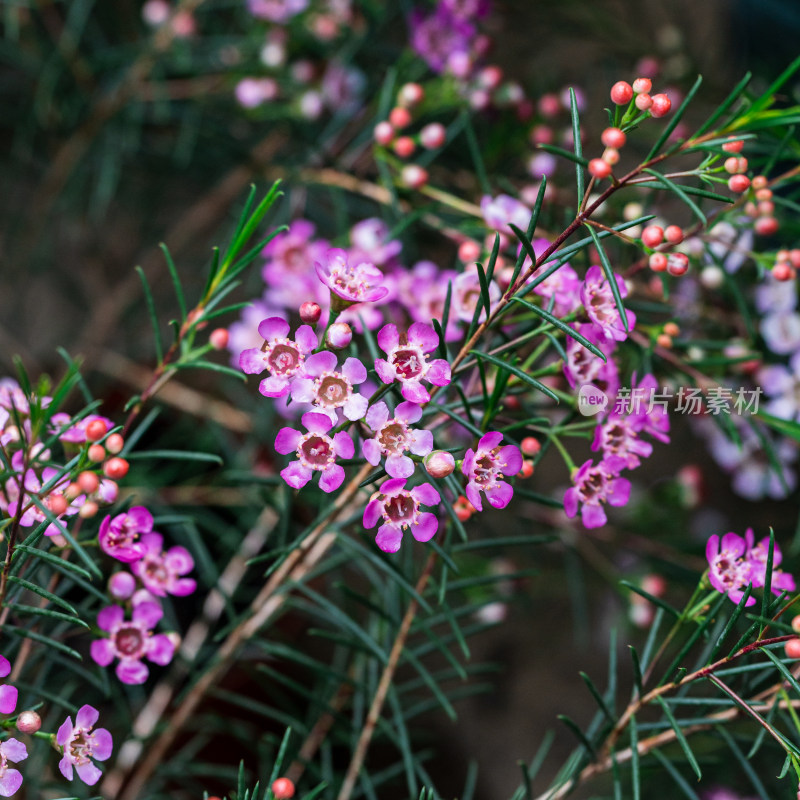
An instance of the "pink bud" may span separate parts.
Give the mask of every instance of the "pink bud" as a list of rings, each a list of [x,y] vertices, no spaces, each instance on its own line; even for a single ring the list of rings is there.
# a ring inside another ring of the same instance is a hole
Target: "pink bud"
[[[647,93],[643,93],[638,95],[637,95],[634,102],[637,109],[641,111],[646,111],[650,109],[653,104],[653,100],[651,96]]]
[[[755,190],[762,190],[768,187],[768,180],[766,176],[762,175],[759,175],[752,178],[752,185]]]
[[[800,659],[800,639],[795,638],[787,641],[784,646],[786,655],[789,658],[796,659]]]
[[[735,140],[724,143],[721,148],[726,152],[733,153],[740,153],[744,146],[744,140]]]
[[[648,247],[653,248],[659,245],[663,242],[664,232],[660,226],[654,225],[648,225],[642,232],[642,242]]]
[[[395,133],[394,129],[388,121],[382,121],[375,126],[373,133],[373,137],[378,144],[385,146],[389,144],[394,137]]]
[[[683,230],[678,225],[670,225],[665,229],[664,234],[666,241],[670,244],[674,245],[680,243],[684,238]]]
[[[112,575],[109,580],[108,589],[111,596],[117,600],[126,600],[130,598],[136,589],[136,580],[131,573],[120,571]]]
[[[396,129],[401,129],[407,127],[410,123],[412,118],[410,112],[405,107],[397,106],[391,110],[389,117],[390,124]]]
[[[218,328],[213,330],[209,337],[209,341],[213,349],[218,350],[222,350],[227,347],[229,339],[229,331],[225,328]]]
[[[781,282],[791,280],[796,274],[791,264],[784,262],[778,262],[772,267],[771,272],[772,276],[777,280]]]
[[[608,177],[612,171],[611,165],[602,159],[596,158],[589,161],[588,169],[591,175],[598,179],[602,179]]]
[[[668,261],[667,256],[663,253],[658,252],[651,255],[648,262],[650,269],[656,272],[662,272],[667,269]]]
[[[605,129],[601,135],[601,141],[605,146],[617,149],[625,145],[626,139],[626,134],[621,129],[614,127],[610,127]]]
[[[466,240],[460,244],[458,251],[458,256],[461,261],[467,263],[475,262],[480,257],[481,251],[481,245],[473,240]]]
[[[124,448],[124,439],[120,434],[116,433],[108,437],[105,443],[107,450],[113,454],[118,454]]]
[[[502,68],[496,65],[489,65],[480,71],[478,77],[478,81],[481,86],[489,90],[496,89],[502,81],[503,77],[503,72]]]
[[[101,444],[93,444],[88,449],[87,454],[90,461],[97,463],[102,462],[106,455],[106,450]]]
[[[611,147],[607,147],[602,155],[602,160],[608,164],[613,166],[617,164],[620,158],[619,151],[615,148]]]
[[[444,144],[446,137],[446,131],[443,125],[439,123],[431,123],[423,128],[420,133],[420,141],[423,147],[427,149],[435,149],[440,147]]]
[[[17,730],[23,733],[32,734],[40,730],[41,726],[41,719],[37,712],[30,710],[25,710],[19,714],[16,723]]]
[[[767,236],[772,235],[777,232],[779,228],[779,224],[777,218],[770,216],[758,218],[754,226],[755,231],[758,235]]]
[[[435,478],[443,478],[453,473],[455,466],[455,460],[453,455],[447,451],[439,450],[434,450],[424,458],[424,465],[429,475]]]
[[[414,140],[408,136],[401,136],[394,142],[393,149],[397,155],[402,158],[408,158],[413,154],[416,148]]]
[[[304,324],[315,325],[319,320],[321,316],[321,307],[315,302],[307,301],[301,304],[299,311],[300,318]]]
[[[750,180],[746,175],[740,174],[732,176],[728,181],[728,186],[730,190],[737,193],[741,193],[747,190],[750,185]]]
[[[610,93],[611,100],[618,105],[623,105],[628,103],[633,96],[633,89],[630,84],[625,81],[619,81],[612,86]]]
[[[542,144],[551,144],[554,139],[554,134],[552,128],[543,124],[537,124],[531,129],[530,138],[531,143],[535,145]]]
[[[558,97],[553,94],[544,94],[539,100],[538,107],[539,111],[544,117],[549,118],[557,116],[562,108]]]
[[[536,456],[541,449],[541,445],[538,439],[529,435],[528,437],[523,438],[520,444],[520,448],[523,454],[529,456]]]
[[[648,95],[652,88],[652,81],[648,78],[637,78],[633,83],[632,87],[634,92],[637,94],[647,93]]]
[[[419,104],[424,98],[424,91],[423,87],[415,83],[407,83],[402,86],[398,93],[398,103],[402,106],[410,107]]]
[[[652,96],[652,105],[650,109],[650,112],[653,117],[658,118],[665,116],[671,110],[671,99],[665,94],[661,93]]]
[[[689,259],[685,254],[679,253],[672,253],[667,260],[667,270],[672,276],[679,277],[685,274],[689,268]]]
[[[341,349],[347,347],[350,343],[352,339],[352,329],[347,323],[337,322],[331,325],[327,331],[326,342],[329,347],[336,349]]]
[[[52,513],[57,516],[63,514],[66,510],[68,506],[68,503],[65,497],[61,494],[53,494],[48,497],[47,504]]]
[[[418,165],[415,164],[405,165],[401,172],[401,180],[403,184],[412,189],[420,189],[428,182],[428,174],[426,170]]]
[[[78,515],[82,518],[86,519],[94,517],[99,512],[99,507],[97,503],[93,501],[85,501],[79,510]]]

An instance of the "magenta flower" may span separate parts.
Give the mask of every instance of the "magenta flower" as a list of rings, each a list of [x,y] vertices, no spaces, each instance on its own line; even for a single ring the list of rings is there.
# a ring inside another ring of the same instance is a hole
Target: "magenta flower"
[[[60,771],[67,780],[73,780],[73,768],[77,771],[78,777],[85,783],[91,786],[97,783],[103,773],[91,760],[105,761],[111,756],[113,745],[111,734],[104,728],[93,730],[93,726],[98,721],[99,711],[87,704],[79,709],[76,716],[76,723],[73,727],[71,716],[67,718],[57,731],[56,742],[62,748],[63,756],[59,764]]]
[[[569,264],[565,263],[552,274],[533,288],[533,292],[547,300],[554,299],[553,314],[559,317],[565,316],[577,310],[580,304],[581,281],[576,272]],[[538,239],[533,241],[534,253],[543,252],[550,243],[546,240]],[[533,272],[529,281],[533,281],[553,265],[548,263],[543,265]],[[529,258],[526,265],[530,265]]]
[[[745,531],[745,538],[747,546],[747,552],[745,557],[751,568],[750,578],[754,587],[764,587],[766,583],[766,575],[769,550],[769,537],[763,538],[758,544],[754,545],[754,531],[750,528]],[[771,583],[771,591],[778,596],[784,591],[794,592],[796,588],[795,580],[791,575],[778,568],[782,560],[782,554],[777,544],[773,544],[773,553]]]
[[[476,450],[468,449],[463,460],[462,471],[467,478],[465,493],[470,502],[478,511],[482,511],[480,492],[484,492],[489,503],[495,508],[501,509],[507,506],[513,495],[513,488],[503,480],[504,477],[516,475],[522,467],[522,458],[519,449],[513,445],[500,446],[503,436],[500,432],[488,432],[481,437]]]
[[[410,27],[411,31],[410,42],[412,48],[435,72],[440,73],[444,71],[453,55],[457,53],[467,55],[473,47],[476,31],[473,25],[454,14],[444,6],[439,5],[433,13],[426,15],[420,10],[414,11],[410,19]]]
[[[11,737],[0,744],[0,796],[9,797],[15,794],[19,789],[23,781],[22,774],[17,770],[9,767],[8,761],[19,762],[26,759],[28,755],[26,747],[23,743]]]
[[[195,568],[193,558],[184,547],[175,546],[163,552],[163,537],[158,533],[152,532],[143,535],[140,540],[146,549],[144,556],[131,565],[131,570],[142,582],[147,590],[160,598],[170,594],[177,596],[185,596],[195,592],[197,582],[193,579],[181,577]]]
[[[0,686],[0,714],[9,714],[13,713],[16,707],[18,695],[18,691],[16,687],[4,684]],[[0,655],[0,678],[5,678],[10,674],[11,668],[10,662],[4,656]]]
[[[353,386],[363,383],[367,377],[367,370],[358,358],[347,358],[341,370],[337,372],[337,356],[329,351],[322,351],[309,357],[306,361],[304,368],[305,376],[297,378],[292,385],[292,400],[300,402],[310,402],[321,412],[329,416],[334,423],[338,422],[336,410],[340,408],[347,419],[353,421],[363,418],[368,409],[368,401],[366,397],[353,391]]]
[[[591,459],[583,464],[573,476],[574,486],[567,490],[564,497],[564,508],[568,517],[575,517],[580,503],[583,526],[587,528],[596,528],[602,526],[608,521],[603,506],[606,502],[613,506],[623,506],[629,501],[631,485],[628,480],[617,477],[603,460],[595,466]]]
[[[334,424],[327,415],[316,412],[308,412],[302,416],[301,422],[309,433],[303,434],[296,430],[286,427],[280,430],[275,441],[275,447],[278,452],[285,455],[294,452],[298,458],[281,471],[281,476],[291,488],[299,489],[306,485],[315,471],[321,472],[319,484],[322,490],[329,493],[335,491],[342,483],[345,476],[344,469],[334,461],[338,458],[352,459],[354,452],[354,444],[350,436],[343,431],[337,433],[331,438],[326,434]]]
[[[481,301],[481,291],[478,273],[474,269],[459,274],[453,281],[452,288],[451,310],[460,321],[469,323],[473,320],[477,306]],[[492,309],[501,296],[501,291],[493,279],[488,286],[490,306]],[[478,317],[479,321],[486,320],[486,310],[483,306]]]
[[[430,400],[430,393],[420,383],[425,380],[436,386],[444,386],[449,384],[451,379],[450,365],[444,359],[438,359],[428,362],[425,354],[434,350],[438,345],[438,337],[431,326],[421,323],[413,323],[406,334],[399,334],[397,328],[394,324],[385,325],[378,333],[377,340],[380,347],[387,355],[387,359],[377,359],[374,364],[379,377],[383,383],[388,384],[396,380],[400,381],[402,394],[405,399],[414,403],[423,403]]]
[[[87,441],[86,436],[86,428],[88,424],[96,420],[103,421],[110,432],[114,427],[114,422],[108,418],[94,414],[90,414],[71,425],[72,417],[68,414],[61,412],[53,414],[50,420],[51,432],[58,433],[58,437],[62,442],[77,443],[84,443]]]
[[[108,515],[101,524],[98,536],[101,549],[110,556],[125,563],[133,562],[143,557],[147,553],[147,548],[140,540],[140,536],[152,532],[153,526],[153,517],[146,508],[139,506],[134,506],[125,513],[120,514],[112,518]]]
[[[747,543],[745,539],[732,532],[724,534],[720,543],[720,537],[715,534],[709,538],[706,548],[706,555],[709,565],[709,581],[713,587],[730,598],[736,605],[740,602],[746,588],[753,580],[751,563],[744,557],[747,549]],[[746,603],[747,607],[755,604],[756,599],[751,596]]]
[[[579,342],[571,337],[566,342],[567,359],[563,365],[563,372],[571,388],[580,387],[586,384],[590,384],[603,391],[611,398],[615,396],[619,387],[619,376],[616,364],[611,356],[615,347],[615,340],[606,338],[598,327],[590,323],[574,325],[577,331],[600,349],[608,357],[605,362],[586,348]]]
[[[611,288],[603,270],[600,266],[594,265],[587,272],[580,295],[587,313],[592,321],[608,336],[617,341],[624,341],[630,331],[634,328],[636,319],[633,312],[626,309],[628,328],[625,327],[615,302]],[[627,288],[621,276],[614,275],[621,298],[627,297]]]
[[[351,257],[357,256],[365,258],[377,265],[385,265],[397,256],[402,248],[402,243],[397,240],[388,240],[389,229],[385,222],[379,218],[368,218],[351,227],[350,238],[352,244]]]
[[[279,317],[270,317],[259,323],[258,332],[266,340],[262,348],[245,349],[240,355],[239,366],[246,374],[257,374],[266,369],[271,375],[260,382],[259,389],[260,393],[266,396],[275,398],[284,396],[289,393],[291,379],[301,375],[306,355],[312,352],[317,346],[318,340],[312,328],[305,324],[297,329],[294,340],[287,338],[290,328],[289,323]]]
[[[513,233],[508,226],[512,224],[524,231],[527,229],[531,216],[531,210],[520,201],[506,194],[501,194],[493,198],[487,194],[482,197],[480,207],[487,226],[497,231],[509,235]]]
[[[318,277],[330,289],[332,306],[338,311],[352,304],[364,302],[374,302],[388,295],[388,289],[382,285],[384,277],[382,272],[371,263],[364,262],[354,266],[349,264],[347,251],[337,248],[328,250],[323,263],[318,262],[314,264]]]
[[[591,450],[596,452],[602,448],[603,454],[603,460],[608,468],[612,473],[617,474],[624,469],[634,469],[640,465],[640,457],[645,458],[650,456],[652,452],[652,445],[639,438],[638,418],[632,415],[624,416],[611,414],[605,422],[596,428]]]
[[[410,425],[420,420],[422,411],[419,405],[409,402],[403,402],[397,406],[394,416],[390,418],[389,410],[385,402],[379,402],[369,408],[366,417],[366,423],[375,433],[375,437],[362,441],[362,452],[366,460],[375,467],[379,464],[381,456],[386,456],[386,472],[393,478],[408,478],[414,473],[414,462],[405,453],[409,451],[418,456],[426,456],[433,448],[433,434],[429,431],[412,429]]]
[[[149,674],[148,668],[141,660],[145,658],[154,663],[164,666],[172,660],[175,648],[173,641],[165,634],[153,635],[152,630],[163,616],[163,611],[158,604],[151,602],[141,602],[133,607],[132,620],[125,620],[125,612],[120,606],[114,605],[102,609],[97,618],[98,626],[109,634],[108,638],[99,639],[92,642],[90,651],[92,659],[101,666],[108,666],[116,658],[120,659],[116,669],[117,677],[123,682],[129,684],[140,684],[145,682]]]
[[[384,482],[366,506],[363,517],[363,523],[366,528],[373,528],[382,517],[383,523],[376,534],[376,543],[383,552],[397,552],[400,547],[404,529],[409,528],[416,541],[427,542],[435,535],[438,527],[438,520],[433,513],[420,511],[420,505],[433,506],[440,502],[440,494],[429,484],[423,484],[406,491],[404,478],[394,478]]]

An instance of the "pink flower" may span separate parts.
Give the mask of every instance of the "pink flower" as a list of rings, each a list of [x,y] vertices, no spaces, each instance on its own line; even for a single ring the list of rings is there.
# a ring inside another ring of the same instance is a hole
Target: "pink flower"
[[[354,258],[361,257],[368,259],[375,264],[383,266],[399,254],[402,248],[402,243],[397,240],[388,240],[389,229],[385,222],[379,218],[370,218],[362,221],[353,226],[350,232],[350,238],[352,245],[350,256]]]
[[[451,310],[461,322],[472,323],[477,305],[482,302],[480,282],[477,271],[471,270],[462,273],[454,279],[451,304]],[[490,307],[493,307],[500,298],[501,293],[495,281],[491,281],[488,286]],[[479,321],[486,320],[486,311],[484,306],[478,316]]]
[[[260,393],[266,396],[275,398],[284,396],[289,393],[291,379],[302,374],[306,355],[312,352],[317,346],[318,340],[312,328],[305,324],[297,329],[294,340],[287,338],[290,328],[289,323],[279,317],[271,317],[262,321],[257,329],[265,341],[262,348],[245,349],[240,355],[239,366],[246,374],[257,374],[267,369],[271,375],[260,382],[259,389]]]
[[[381,299],[388,294],[388,289],[382,285],[384,277],[382,272],[370,263],[366,262],[353,266],[348,263],[348,254],[343,249],[333,248],[327,252],[323,263],[318,262],[314,264],[318,277],[330,289],[332,306],[338,311],[352,304],[364,302],[373,302]]]
[[[9,714],[13,713],[16,707],[18,695],[18,691],[16,687],[4,684],[0,686],[0,713],[5,714]],[[0,655],[0,678],[4,678],[10,674],[11,668],[10,662],[4,656]]]
[[[713,587],[730,598],[735,603],[739,603],[747,586],[752,580],[752,567],[750,562],[744,558],[747,547],[745,539],[732,532],[724,534],[720,543],[720,537],[715,534],[709,538],[706,548],[706,555],[709,565],[709,581]],[[755,604],[756,599],[751,596],[746,603],[747,607]]]
[[[109,636],[92,642],[90,652],[94,661],[105,668],[116,658],[120,659],[116,669],[117,677],[123,682],[129,684],[140,684],[145,682],[149,673],[148,667],[141,662],[143,658],[163,666],[169,663],[172,659],[175,647],[170,637],[164,634],[153,635],[152,631],[163,615],[163,610],[156,603],[144,601],[134,606],[131,620],[125,620],[125,612],[120,606],[114,605],[104,608],[98,615],[97,622],[101,630],[108,632]]]
[[[329,493],[334,491],[342,484],[345,475],[343,467],[335,463],[336,458],[352,458],[354,454],[354,444],[350,436],[342,430],[331,438],[326,434],[334,424],[327,415],[315,412],[308,412],[302,416],[302,423],[309,433],[303,434],[296,430],[286,427],[280,430],[275,441],[275,447],[278,452],[285,455],[294,452],[298,458],[281,471],[281,476],[291,488],[299,489],[306,485],[315,471],[321,472],[319,484],[322,490]]]
[[[624,341],[627,337],[629,331],[633,330],[636,319],[633,312],[626,310],[628,328],[625,327],[615,302],[611,288],[603,270],[600,266],[594,265],[587,272],[580,295],[587,313],[592,321],[603,331],[604,335],[609,336],[617,341]],[[627,288],[621,276],[614,275],[621,298],[627,297]]]
[[[112,518],[108,515],[101,524],[98,536],[101,549],[110,556],[120,561],[127,563],[133,562],[143,557],[148,550],[139,539],[141,535],[150,533],[153,528],[153,517],[146,508],[139,506],[133,506],[128,512],[120,514]]]
[[[600,349],[607,356],[605,362],[586,348],[579,342],[571,337],[566,342],[567,359],[563,365],[563,372],[571,388],[580,387],[586,384],[590,384],[603,391],[610,397],[615,397],[619,386],[618,370],[616,364],[611,356],[615,348],[615,340],[606,338],[598,327],[590,323],[574,325],[577,331]]]
[[[26,759],[28,755],[25,745],[13,737],[0,743],[0,796],[9,797],[15,794],[20,789],[23,780],[22,774],[17,770],[9,767],[8,761],[18,762]]]
[[[368,409],[368,399],[359,393],[353,393],[353,386],[363,383],[367,377],[367,370],[358,358],[347,358],[341,371],[337,371],[337,356],[329,351],[322,351],[309,357],[304,365],[304,377],[296,378],[292,385],[292,400],[299,402],[310,402],[319,410],[330,417],[332,422],[337,423],[336,409],[341,408],[345,417],[349,420],[353,421],[363,418]]]
[[[595,466],[590,458],[579,468],[573,477],[574,486],[567,490],[564,499],[564,508],[568,517],[575,517],[579,504],[583,504],[581,511],[583,525],[587,528],[601,527],[608,521],[602,505],[606,502],[613,506],[623,506],[629,501],[631,485],[629,481],[615,476],[614,472],[602,460]]]
[[[493,198],[488,195],[483,196],[480,203],[482,213],[487,226],[497,231],[511,235],[512,233],[508,225],[513,224],[524,232],[527,228],[531,217],[531,211],[520,201],[506,194],[501,194]]]
[[[513,495],[513,488],[503,480],[504,477],[516,475],[522,467],[522,458],[519,449],[513,445],[500,446],[503,436],[500,432],[488,432],[481,437],[476,450],[468,449],[463,460],[462,471],[468,480],[465,492],[468,500],[478,511],[482,511],[480,492],[485,493],[487,499],[494,508],[506,508]]]
[[[144,556],[130,566],[132,571],[152,594],[161,597],[171,594],[177,596],[185,596],[194,592],[197,584],[194,579],[181,577],[195,568],[193,558],[184,547],[175,546],[163,552],[163,538],[159,533],[153,532],[142,535],[141,542],[146,549]]]
[[[90,414],[71,425],[72,417],[68,414],[61,412],[53,414],[50,420],[51,429],[54,433],[58,431],[58,437],[62,442],[77,443],[84,443],[87,441],[86,436],[86,428],[88,424],[95,420],[99,420],[105,423],[108,431],[112,430],[115,426],[113,421],[105,417],[94,414]]]
[[[376,534],[376,543],[383,552],[397,552],[400,547],[404,529],[409,528],[416,541],[427,542],[435,535],[438,527],[438,520],[433,513],[420,511],[420,505],[433,506],[440,502],[440,494],[431,486],[426,483],[406,491],[404,478],[394,478],[384,482],[378,491],[374,493],[364,512],[363,523],[366,528],[373,528],[382,517],[383,523]]]
[[[652,445],[639,438],[639,428],[637,424],[637,419],[632,416],[624,416],[612,414],[606,421],[595,429],[595,436],[590,450],[596,452],[602,448],[603,454],[603,460],[611,472],[617,474],[624,469],[634,469],[640,465],[640,457],[645,458],[650,456],[652,452]]]
[[[414,403],[423,403],[430,400],[430,393],[420,383],[425,380],[437,386],[449,385],[451,378],[450,365],[444,359],[438,359],[428,362],[425,354],[434,350],[438,345],[438,337],[431,327],[423,323],[413,323],[406,334],[399,334],[397,328],[394,324],[385,325],[378,333],[377,340],[380,347],[387,355],[387,359],[377,359],[374,364],[379,377],[383,383],[388,384],[396,380],[400,381],[402,394],[405,399]]]
[[[90,786],[96,784],[103,773],[91,760],[105,761],[111,756],[113,745],[111,734],[104,728],[92,730],[99,716],[99,711],[87,704],[79,709],[76,716],[76,723],[73,727],[71,716],[67,718],[57,731],[56,743],[62,748],[63,756],[59,764],[60,771],[67,780],[73,780],[73,766],[82,781]]]
[[[579,300],[581,287],[580,279],[575,271],[569,264],[565,263],[549,276],[534,287],[533,292],[547,300],[554,299],[552,313],[558,317],[563,317],[577,310],[581,304]],[[533,241],[534,252],[538,255],[548,247],[550,242],[544,239],[537,239]],[[553,266],[549,263],[541,266],[530,276],[529,283],[538,278]],[[526,259],[523,270],[530,266],[530,259]]]
[[[420,406],[410,402],[403,402],[397,406],[394,416],[390,418],[388,406],[383,402],[379,402],[370,407],[366,415],[366,423],[375,433],[375,437],[362,441],[362,451],[366,460],[375,467],[379,464],[381,456],[386,456],[386,471],[393,478],[408,478],[414,473],[414,462],[405,453],[409,451],[418,456],[426,456],[433,448],[433,434],[429,431],[412,429],[410,425],[420,420],[422,413]]]
[[[750,578],[754,587],[764,587],[766,583],[766,575],[769,550],[769,537],[764,538],[754,546],[754,536],[753,531],[750,527],[745,533],[747,548],[746,559],[751,568]],[[778,568],[782,561],[782,554],[777,544],[773,543],[773,550],[771,585],[771,591],[778,596],[784,591],[794,592],[796,587],[794,578],[789,574],[784,572]]]

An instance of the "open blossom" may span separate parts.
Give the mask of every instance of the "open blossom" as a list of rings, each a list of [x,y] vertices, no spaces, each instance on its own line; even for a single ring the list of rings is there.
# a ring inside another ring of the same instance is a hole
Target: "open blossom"
[[[0,713],[5,714],[9,714],[13,713],[16,707],[18,695],[18,691],[16,687],[6,684],[0,685]],[[10,662],[4,656],[0,655],[0,678],[5,678],[10,674],[11,668]]]
[[[331,437],[326,434],[334,424],[327,415],[316,412],[308,412],[302,416],[302,424],[309,432],[305,434],[291,428],[285,427],[280,430],[275,441],[275,447],[278,452],[285,455],[294,452],[298,458],[281,471],[281,476],[291,488],[299,489],[306,485],[316,470],[320,473],[319,487],[326,492],[333,492],[342,484],[345,475],[343,467],[335,463],[337,458],[351,459],[354,454],[354,444],[350,436],[342,430]]]
[[[735,603],[739,604],[747,586],[752,580],[752,565],[745,557],[747,546],[746,540],[732,532],[724,534],[720,542],[720,537],[715,534],[709,538],[706,548],[706,555],[709,565],[709,580],[713,587],[730,598]],[[755,604],[756,600],[751,595],[746,602],[747,606]]]
[[[305,10],[309,4],[309,0],[247,0],[248,9],[252,15],[279,24],[285,24],[294,16]]]
[[[469,270],[458,275],[453,281],[452,286],[451,311],[462,322],[472,323],[478,303],[482,303],[480,281],[477,270]],[[501,291],[493,279],[488,285],[489,300],[491,309],[501,297]],[[486,319],[486,308],[482,307],[478,317],[479,322]]]
[[[22,774],[17,770],[9,766],[9,761],[18,762],[26,759],[28,755],[26,747],[23,743],[14,738],[10,738],[0,743],[0,796],[10,797],[18,791],[23,781]]]
[[[379,346],[387,355],[387,359],[377,359],[374,364],[379,377],[383,383],[388,384],[398,380],[401,384],[401,393],[405,399],[414,403],[423,403],[430,400],[430,394],[422,384],[423,380],[438,386],[449,385],[451,377],[450,366],[444,359],[435,359],[428,362],[426,354],[434,350],[438,345],[438,337],[431,327],[423,323],[412,323],[407,333],[399,334],[397,328],[394,324],[385,325],[378,334],[377,339]]]
[[[595,453],[602,448],[603,454],[603,459],[610,471],[617,474],[624,469],[634,469],[640,465],[640,458],[645,458],[650,456],[652,452],[652,445],[639,437],[638,419],[630,415],[626,416],[612,413],[604,422],[595,429],[595,435],[591,448]]]
[[[101,549],[107,554],[120,561],[127,563],[133,562],[143,557],[148,550],[139,537],[153,531],[153,517],[147,509],[141,506],[133,506],[126,512],[113,517],[107,516],[101,524],[98,536]]]
[[[71,716],[67,718],[57,731],[56,742],[62,749],[63,755],[58,767],[67,780],[73,780],[73,767],[83,782],[90,786],[97,783],[103,773],[91,760],[105,761],[112,755],[113,743],[111,735],[105,728],[93,728],[99,717],[99,712],[88,704],[81,707],[77,712],[75,725],[73,725]]]
[[[420,10],[415,10],[410,19],[411,36],[410,41],[412,49],[436,72],[443,72],[454,55],[459,54],[468,55],[473,48],[476,30],[468,21],[453,13],[443,5],[439,5],[433,13],[426,15]]]
[[[183,547],[175,546],[163,552],[163,538],[159,533],[153,532],[142,535],[141,542],[146,549],[144,556],[131,565],[131,570],[142,582],[147,590],[156,596],[163,597],[169,594],[177,596],[187,596],[196,590],[196,581],[191,578],[182,577],[194,568],[193,556]]]
[[[567,340],[566,345],[567,358],[563,365],[563,372],[571,388],[581,387],[586,384],[590,384],[604,392],[608,397],[615,397],[619,387],[619,375],[617,365],[611,356],[615,348],[615,340],[605,337],[598,327],[591,323],[574,325],[575,330],[595,345],[606,355],[606,361],[597,356],[572,337]]]
[[[631,485],[628,480],[617,477],[602,460],[595,466],[590,458],[577,470],[573,477],[574,486],[567,490],[564,497],[564,508],[568,517],[575,517],[580,504],[583,525],[587,528],[602,527],[608,520],[602,504],[607,503],[613,506],[624,506],[629,500]]]
[[[369,408],[366,417],[366,423],[375,433],[375,437],[362,441],[362,451],[366,460],[375,467],[379,464],[381,456],[386,456],[386,471],[393,478],[409,478],[414,472],[414,462],[405,453],[409,451],[418,456],[426,456],[433,448],[433,434],[429,431],[412,429],[410,425],[419,421],[423,412],[419,405],[409,402],[404,402],[398,405],[392,418],[385,402],[379,402]]]
[[[337,247],[328,251],[323,262],[315,262],[314,266],[321,281],[330,289],[332,306],[336,307],[338,297],[339,310],[355,303],[372,302],[382,299],[388,294],[388,289],[383,284],[384,274],[371,263],[365,262],[354,265],[349,264],[347,252]]]
[[[271,317],[262,321],[257,329],[265,341],[263,347],[244,350],[240,355],[239,366],[246,374],[256,374],[268,369],[270,376],[261,381],[259,388],[260,393],[266,396],[275,398],[285,396],[289,392],[292,379],[301,376],[306,356],[317,347],[318,339],[312,328],[305,324],[297,329],[294,340],[287,338],[290,328],[289,323],[279,317]]]
[[[174,642],[165,634],[153,634],[152,630],[163,616],[163,611],[157,603],[144,601],[134,605],[131,620],[126,620],[123,608],[116,605],[106,607],[98,614],[97,623],[101,630],[108,632],[108,637],[93,641],[91,645],[91,656],[95,662],[104,667],[112,663],[115,658],[119,659],[116,669],[117,677],[123,682],[129,684],[140,684],[145,682],[149,674],[148,666],[141,662],[143,658],[163,666],[171,662],[174,652]]]
[[[635,327],[635,315],[630,310],[626,310],[627,328],[625,326],[615,302],[611,288],[603,270],[600,266],[595,265],[588,269],[580,295],[585,308],[591,320],[602,329],[603,333],[617,341],[625,341],[629,332]],[[621,298],[627,297],[627,288],[621,276],[614,275]]]
[[[480,207],[487,226],[497,231],[512,235],[512,231],[508,226],[513,224],[524,232],[527,228],[531,217],[531,210],[518,200],[506,194],[501,194],[493,198],[488,195],[482,197]]]
[[[353,386],[363,383],[367,377],[367,370],[359,359],[350,357],[344,363],[341,371],[337,371],[337,356],[329,351],[322,351],[309,357],[304,366],[304,377],[297,378],[292,385],[292,400],[299,402],[311,402],[319,411],[328,415],[334,423],[337,422],[336,409],[341,408],[345,417],[352,421],[363,418],[368,408],[368,399],[359,393],[354,393]]]
[[[409,529],[416,540],[422,542],[429,541],[436,533],[438,526],[438,518],[432,512],[421,512],[420,506],[436,506],[440,501],[440,494],[429,484],[423,484],[409,490],[405,488],[406,480],[402,478],[393,478],[384,482],[378,491],[373,495],[364,512],[363,523],[366,528],[373,528],[382,518],[383,524],[379,527],[375,541],[383,552],[397,552],[400,547],[404,530]]]
[[[370,218],[361,221],[352,227],[350,234],[352,246],[350,258],[361,257],[377,265],[385,265],[401,252],[402,246],[401,241],[388,239],[389,229],[385,222],[379,218]]]
[[[745,533],[745,539],[747,546],[747,553],[746,558],[751,567],[751,577],[754,587],[764,587],[766,583],[767,564],[769,552],[769,537],[765,537],[754,545],[754,535],[752,529],[747,529]],[[771,591],[778,596],[784,591],[794,592],[796,588],[795,580],[792,576],[778,568],[782,561],[782,554],[777,543],[773,543],[773,550],[771,584]]]
[[[514,445],[499,446],[503,436],[498,432],[488,432],[480,438],[476,450],[468,449],[463,460],[462,471],[467,478],[466,495],[470,502],[478,511],[482,510],[480,492],[484,493],[489,503],[495,508],[506,508],[513,495],[513,488],[502,478],[518,474],[522,466],[522,458],[518,447]]]

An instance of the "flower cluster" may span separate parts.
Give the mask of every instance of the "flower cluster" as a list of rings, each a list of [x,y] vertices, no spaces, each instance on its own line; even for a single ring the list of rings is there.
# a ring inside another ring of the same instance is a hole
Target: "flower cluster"
[[[730,531],[720,538],[716,533],[707,540],[706,557],[709,564],[708,578],[712,586],[738,604],[741,600],[748,585],[758,588],[765,587],[766,581],[770,538],[766,537],[755,544],[753,530],[748,528],[744,538]],[[782,592],[794,592],[796,588],[795,580],[791,575],[779,569],[783,557],[777,543],[773,543],[771,591],[779,596]],[[755,598],[751,595],[746,602],[747,607],[756,603]]]

